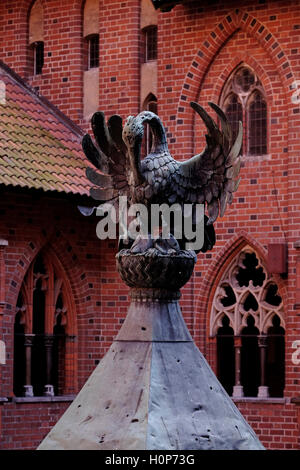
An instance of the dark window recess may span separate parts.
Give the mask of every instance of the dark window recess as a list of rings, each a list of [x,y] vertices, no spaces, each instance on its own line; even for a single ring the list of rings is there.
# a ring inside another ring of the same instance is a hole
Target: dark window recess
[[[250,310],[257,311],[258,309],[258,305],[257,301],[252,293],[249,293],[246,298],[243,305],[244,309],[244,310],[248,312]]]
[[[239,121],[243,122],[243,113],[242,106],[236,94],[231,94],[228,99],[225,108],[225,113],[231,126],[232,132],[233,142],[237,136],[239,128]],[[243,149],[241,148],[240,154],[244,153],[243,152]]]
[[[23,304],[23,300],[21,294],[19,294],[17,305],[17,309],[20,309],[15,318],[14,329],[14,387],[13,391],[16,396],[21,396],[23,392],[23,386],[25,383],[25,352],[24,337],[25,329],[22,317],[21,309]]]
[[[275,282],[269,280],[256,254],[248,251],[239,256],[236,264],[224,276],[226,280],[221,283],[221,288],[217,293],[217,301],[214,306],[220,312],[224,308],[228,312],[222,312],[220,325],[218,316],[216,316],[218,328],[216,333],[217,345],[217,368],[218,378],[228,393],[232,394],[234,385],[242,384],[245,397],[257,397],[260,385],[268,387],[269,397],[283,397],[285,382],[285,332],[282,326],[280,313],[276,314],[275,309],[281,310],[282,299],[278,292],[278,288]],[[229,314],[232,318],[233,325],[237,321],[236,312],[240,313],[244,318],[240,326],[236,326],[236,334],[230,326]],[[240,366],[237,370],[235,360],[240,351]],[[262,325],[266,325],[267,320],[267,331],[263,329]],[[261,325],[260,331],[257,325]],[[249,288],[255,290],[250,292]]]
[[[143,61],[146,62],[150,61],[158,59],[157,58],[157,26],[149,26],[143,30]]]
[[[243,92],[248,92],[251,86],[254,84],[255,80],[254,74],[247,68],[243,66],[237,73],[235,77],[236,84],[240,87]]]
[[[37,75],[42,74],[42,70],[44,65],[44,42],[41,41],[39,42],[34,43],[34,74]]]
[[[265,101],[260,93],[256,92],[254,98],[249,107],[249,117],[248,115],[249,123],[249,132],[248,136],[249,142],[248,141],[250,155],[262,155],[267,153],[267,106]]]
[[[265,298],[265,301],[270,304],[274,306],[278,306],[281,304],[282,300],[280,296],[278,294],[278,288],[276,284],[270,284],[268,287]]]
[[[59,312],[56,319],[56,323],[53,330],[54,337],[53,346],[52,376],[52,383],[54,387],[54,391],[55,395],[62,395],[64,387],[65,367],[64,368],[65,362],[64,360],[66,351],[65,350],[66,335],[65,328],[62,324],[62,316]],[[58,304],[56,308],[58,310]]]
[[[14,327],[14,395],[19,396],[24,395],[24,385],[32,385],[34,396],[41,396],[45,393],[45,384],[53,384],[55,395],[63,394],[65,382],[65,345],[66,335],[64,323],[64,314],[65,310],[63,298],[63,294],[60,292],[57,297],[54,310],[55,319],[53,331],[47,334],[46,329],[46,314],[47,294],[49,299],[49,277],[53,275],[52,284],[56,284],[57,278],[53,271],[51,275],[45,264],[42,256],[38,255],[30,272],[31,280],[27,285],[28,278],[25,282],[27,283],[26,290],[32,297],[32,329],[25,332],[26,316],[28,313],[26,306],[25,297],[20,293],[18,297]],[[27,360],[26,348],[30,355],[30,361]],[[32,290],[31,293],[27,291],[29,286]],[[28,344],[26,346],[26,340],[30,340]],[[27,320],[27,329],[30,328]]]
[[[258,387],[260,384],[260,356],[258,344],[258,337],[259,331],[254,325],[254,319],[250,314],[247,319],[247,327],[243,328],[242,333],[241,362],[241,383],[244,389],[244,395],[248,397],[256,397],[258,392]]]
[[[254,286],[262,286],[265,276],[264,272],[262,267],[258,267],[258,261],[255,253],[246,253],[243,263],[244,268],[242,267],[239,268],[236,278],[240,287],[246,286],[247,287],[249,286],[249,282],[251,279]]]
[[[285,346],[284,329],[280,325],[280,318],[275,314],[272,320],[272,326],[268,329],[267,346],[266,371],[266,382],[269,388],[269,393],[270,397],[283,397],[283,393],[285,384]]]
[[[233,388],[235,381],[235,363],[234,342],[233,329],[229,325],[229,320],[227,316],[224,316],[222,320],[222,327],[219,328],[217,334],[217,367],[218,371],[217,375],[221,383],[229,395],[231,396],[233,392]]]
[[[153,134],[151,129],[149,125],[145,124],[144,136],[143,140],[142,149],[142,157],[144,157],[150,153],[152,148],[153,140]],[[150,111],[156,114],[157,114],[158,110],[157,109],[157,101],[156,97],[152,94],[151,93],[145,101],[143,108],[145,110]]]
[[[88,69],[99,67],[99,35],[93,35],[88,38]]]
[[[224,296],[221,300],[221,302],[224,307],[228,307],[235,304],[236,302],[236,298],[233,290],[231,286],[229,285],[228,285],[223,288],[225,292],[226,296]]]

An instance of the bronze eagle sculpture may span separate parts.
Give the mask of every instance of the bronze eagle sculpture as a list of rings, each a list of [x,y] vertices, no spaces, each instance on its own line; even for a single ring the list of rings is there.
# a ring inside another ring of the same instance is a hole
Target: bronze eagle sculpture
[[[201,252],[212,248],[215,242],[215,235],[213,224],[218,216],[223,217],[227,205],[232,203],[233,194],[239,186],[240,150],[242,143],[242,125],[240,121],[238,135],[233,142],[231,126],[224,112],[216,104],[209,102],[210,107],[215,111],[220,123],[220,128],[204,108],[192,101],[191,106],[200,116],[207,127],[206,146],[202,152],[185,161],[177,161],[169,153],[164,127],[159,117],[151,111],[142,111],[136,117],[128,116],[123,128],[121,116],[111,115],[106,124],[104,112],[97,112],[93,115],[91,123],[95,141],[87,134],[83,137],[82,146],[86,156],[96,169],[88,167],[86,171],[87,177],[96,187],[90,189],[90,194],[95,200],[104,201],[117,205],[119,196],[127,196],[129,204],[140,203],[146,205],[167,203],[168,204],[204,204],[206,208],[204,243]],[[152,132],[152,147],[150,153],[141,160],[141,149],[144,132],[144,127],[147,122]],[[90,215],[94,209],[80,207],[81,212],[85,215]]]

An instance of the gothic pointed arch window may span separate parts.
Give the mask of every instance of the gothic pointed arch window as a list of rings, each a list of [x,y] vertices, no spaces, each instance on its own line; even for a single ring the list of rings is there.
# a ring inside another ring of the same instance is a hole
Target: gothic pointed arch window
[[[44,250],[33,261],[24,279],[18,298],[16,308],[14,330],[14,395],[19,396],[49,396],[69,394],[76,392],[76,377],[70,367],[75,357],[74,343],[76,328],[74,317],[74,307],[70,292],[70,285],[53,253],[49,254],[49,250]]]
[[[259,156],[267,154],[267,123],[268,117],[265,93],[261,82],[253,70],[245,64],[241,64],[230,76],[223,89],[220,100],[220,104],[232,126],[233,138],[237,136],[239,121],[243,123],[243,144],[241,150],[241,154],[247,156]]]
[[[283,396],[285,379],[285,354],[284,337],[285,320],[282,299],[280,295],[274,278],[269,274],[263,261],[255,251],[249,246],[245,246],[235,257],[223,274],[215,291],[210,320],[210,337],[216,337],[217,351],[217,374],[220,381],[229,394],[236,398],[244,396],[265,398]]]

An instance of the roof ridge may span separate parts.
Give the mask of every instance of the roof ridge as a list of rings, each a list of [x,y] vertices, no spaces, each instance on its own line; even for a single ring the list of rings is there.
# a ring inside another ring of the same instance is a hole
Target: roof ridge
[[[69,118],[52,103],[48,99],[43,96],[38,94],[36,90],[28,84],[25,80],[6,64],[0,59],[0,68],[13,80],[19,85],[24,88],[28,92],[39,102],[44,106],[47,106],[48,110],[63,124],[72,132],[76,134],[78,137],[82,137],[85,133],[82,128]]]

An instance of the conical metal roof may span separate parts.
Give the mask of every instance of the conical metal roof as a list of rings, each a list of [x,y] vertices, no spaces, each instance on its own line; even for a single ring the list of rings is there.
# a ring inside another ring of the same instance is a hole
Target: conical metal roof
[[[127,317],[116,339],[69,408],[39,446],[40,450],[199,450],[255,450],[264,448],[255,434],[215,376],[204,357],[194,343],[182,317],[178,301],[173,299],[158,302],[150,301],[133,301],[129,309]]]

